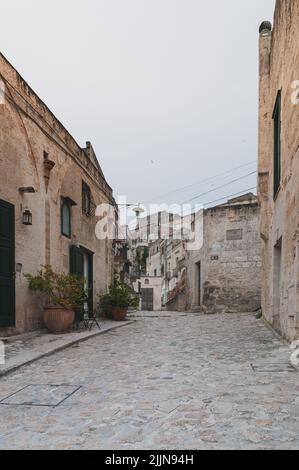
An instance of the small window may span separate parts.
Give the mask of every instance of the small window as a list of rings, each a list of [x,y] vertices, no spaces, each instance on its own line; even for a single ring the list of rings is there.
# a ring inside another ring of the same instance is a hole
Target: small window
[[[147,278],[145,281],[145,285],[149,285],[149,280]]]
[[[193,232],[194,234],[195,230],[195,214],[192,214],[191,225],[191,232]]]
[[[279,91],[277,97],[273,114],[274,130],[274,165],[273,170],[274,198],[275,198],[279,190],[281,183],[281,91]]]
[[[64,201],[62,204],[61,209],[61,229],[62,235],[67,236],[65,237],[71,238],[71,207],[68,203]]]
[[[89,186],[84,182],[82,182],[82,210],[83,214],[88,215],[86,216],[91,216],[91,210],[92,206],[91,201],[91,191]]]
[[[157,277],[157,269],[155,269],[154,272],[154,276]]]

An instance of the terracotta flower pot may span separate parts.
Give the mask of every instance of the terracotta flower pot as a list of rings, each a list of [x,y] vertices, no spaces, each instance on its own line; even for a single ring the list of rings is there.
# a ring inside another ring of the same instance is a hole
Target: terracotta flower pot
[[[121,321],[125,320],[128,310],[128,308],[124,308],[114,307],[112,309],[112,316],[115,321]]]
[[[66,332],[70,329],[74,322],[75,316],[75,312],[70,309],[66,309],[59,307],[45,307],[43,315],[43,319],[46,326],[52,333],[57,334],[61,334]]]

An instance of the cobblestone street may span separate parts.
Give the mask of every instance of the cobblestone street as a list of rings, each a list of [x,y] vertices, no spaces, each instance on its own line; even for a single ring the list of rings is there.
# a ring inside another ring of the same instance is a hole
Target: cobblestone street
[[[290,350],[263,322],[248,314],[204,316],[193,314],[172,314],[166,312],[159,314],[134,315],[135,323],[102,335],[38,361],[0,379],[0,449],[241,449],[299,449],[299,374],[289,366]]]

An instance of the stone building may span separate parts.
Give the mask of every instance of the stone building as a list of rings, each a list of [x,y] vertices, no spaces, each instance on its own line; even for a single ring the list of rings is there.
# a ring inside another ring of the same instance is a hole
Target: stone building
[[[227,312],[246,312],[258,310],[260,306],[261,260],[259,230],[259,212],[258,199],[252,193],[230,200],[227,203],[203,210],[203,241],[202,248],[198,250],[186,250],[186,288],[185,293],[187,300],[187,310],[200,310],[206,313]]]
[[[177,222],[176,236],[149,242],[149,256],[147,260],[147,275],[162,278],[162,304],[168,311],[201,311],[205,313],[254,311],[259,309],[261,304],[261,243],[259,235],[259,206],[257,197],[249,193],[214,207],[199,211],[186,218],[180,217],[181,226]]]
[[[135,292],[140,294],[140,304],[139,309],[145,311],[161,311],[162,306],[161,299],[161,294],[162,278],[159,276],[140,276],[134,283],[133,285]]]
[[[40,327],[43,302],[36,294],[29,291],[24,273],[36,274],[42,265],[51,265],[56,270],[85,275],[90,309],[96,300],[97,294],[105,291],[110,283],[112,275],[112,243],[107,240],[98,240],[95,235],[96,218],[95,207],[102,203],[108,203],[115,206],[111,188],[106,181],[91,144],[87,143],[85,148],[81,148],[74,139],[8,61],[0,53],[0,81],[1,87],[0,116],[0,328],[0,336],[19,333]]]
[[[258,190],[261,208],[262,268],[262,308],[265,319],[288,340],[299,338],[299,131],[299,0],[277,0],[276,5],[273,31],[270,21],[263,22],[260,27],[259,52],[259,84],[260,88],[259,107],[259,139]]]

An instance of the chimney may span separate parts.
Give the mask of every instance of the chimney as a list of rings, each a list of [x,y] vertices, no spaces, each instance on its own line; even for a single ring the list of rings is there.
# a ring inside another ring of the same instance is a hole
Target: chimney
[[[259,141],[258,170],[259,174],[263,174],[267,173],[269,165],[268,159],[269,157],[267,150],[268,146],[266,140],[270,135],[271,127],[270,129],[271,122],[269,97],[270,91],[270,61],[271,49],[272,29],[272,25],[269,21],[265,21],[260,25],[259,32],[260,36],[259,39]]]

